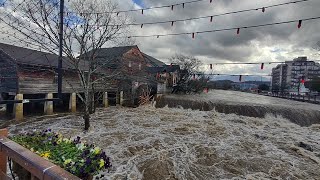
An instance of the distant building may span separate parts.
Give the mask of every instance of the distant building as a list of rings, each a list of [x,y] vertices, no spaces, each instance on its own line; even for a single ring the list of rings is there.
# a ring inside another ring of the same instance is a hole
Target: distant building
[[[304,93],[308,91],[304,86],[304,81],[309,81],[313,79],[315,77],[320,76],[320,64],[313,61],[309,61],[308,62],[307,57],[300,57],[296,58],[292,61],[287,61],[283,64],[280,64],[276,66],[276,67],[272,69],[272,82],[271,80],[272,91],[277,92],[289,92]]]
[[[232,83],[233,89],[237,90],[246,91],[253,91],[258,90],[259,85],[253,83],[245,82],[234,82],[236,83]]]

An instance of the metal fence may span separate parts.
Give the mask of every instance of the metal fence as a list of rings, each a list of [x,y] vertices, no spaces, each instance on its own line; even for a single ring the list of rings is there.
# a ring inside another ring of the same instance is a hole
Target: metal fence
[[[316,104],[320,104],[320,96],[318,95],[300,95],[290,94],[276,93],[272,93],[270,94],[261,94],[263,95],[275,97],[286,99],[294,100],[298,101],[311,103]]]

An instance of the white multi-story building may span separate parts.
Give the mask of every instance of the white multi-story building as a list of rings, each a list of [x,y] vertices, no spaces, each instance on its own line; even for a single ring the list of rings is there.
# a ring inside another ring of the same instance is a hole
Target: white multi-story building
[[[309,61],[308,62],[307,57],[300,57],[296,58],[292,61],[287,61],[283,64],[280,64],[276,66],[276,67],[272,69],[272,81],[271,83],[273,92],[274,91],[297,91],[301,86],[301,82],[303,78],[306,82],[311,80],[315,77],[320,76],[320,64],[313,61]]]

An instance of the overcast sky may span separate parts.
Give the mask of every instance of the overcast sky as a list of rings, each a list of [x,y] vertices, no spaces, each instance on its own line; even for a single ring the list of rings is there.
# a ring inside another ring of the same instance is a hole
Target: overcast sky
[[[172,56],[177,53],[194,56],[202,60],[205,65],[203,68],[209,72],[209,64],[224,62],[258,62],[281,61],[291,60],[296,57],[301,56],[307,56],[311,60],[320,60],[320,57],[313,48],[320,39],[320,20],[316,20],[303,22],[300,30],[297,27],[298,22],[290,24],[281,25],[250,29],[241,29],[239,35],[236,34],[236,30],[212,33],[197,34],[194,40],[190,35],[144,38],[136,38],[136,43],[142,51],[166,63],[170,63],[168,59]],[[132,35],[148,35],[174,33],[192,32],[243,26],[247,26],[270,23],[300,19],[320,16],[320,0],[308,0],[310,1],[300,3],[266,9],[264,13],[260,10],[251,12],[247,12],[224,16],[215,17],[211,24],[209,18],[182,22],[176,22],[172,28],[171,23],[154,25],[148,25],[131,27],[131,31]],[[140,23],[171,20],[213,15],[223,13],[272,5],[296,0],[213,0],[212,4],[208,0],[204,1],[190,4],[186,4],[183,10],[182,5],[174,7],[173,11],[169,8],[145,10],[143,16],[140,11],[136,12],[129,12],[127,15],[136,23]],[[264,70],[260,70],[260,65],[220,65],[214,66],[213,73],[236,74],[270,74],[272,67],[277,66],[274,64],[270,65],[266,64]],[[119,9],[124,10],[151,7],[184,2],[191,0],[112,0],[119,4]]]
[[[296,57],[301,56],[308,56],[310,60],[320,59],[316,52],[312,47],[320,40],[320,20],[302,22],[302,28],[298,30],[296,23],[251,29],[242,29],[238,36],[235,31],[230,31],[202,34],[196,35],[195,39],[188,35],[153,38],[137,38],[136,42],[140,49],[144,52],[167,63],[170,56],[179,53],[196,56],[206,64],[221,62],[258,62],[281,61],[291,60]],[[139,26],[132,29],[133,35],[145,35],[175,33],[200,31],[233,27],[255,25],[314,17],[320,17],[320,0],[311,0],[310,1],[278,7],[269,8],[263,13],[260,11],[247,12],[225,16],[215,17],[211,24],[209,18],[184,22],[176,22],[172,28],[170,23],[158,25],[144,25],[142,29]],[[168,8],[144,11],[143,15],[139,12],[130,13],[130,17],[137,23],[179,19],[203,16],[208,16],[227,12],[260,7],[292,1],[295,0],[270,0],[266,1],[242,0],[215,0],[210,4],[209,0],[191,4],[186,4],[184,9],[180,6],[174,7],[174,11]],[[270,74],[273,65],[266,65],[264,71],[260,70],[260,65],[231,65],[215,66],[213,71],[217,73],[248,74]],[[122,0],[118,2],[121,9],[129,9],[143,7],[149,7],[184,2],[188,0]]]

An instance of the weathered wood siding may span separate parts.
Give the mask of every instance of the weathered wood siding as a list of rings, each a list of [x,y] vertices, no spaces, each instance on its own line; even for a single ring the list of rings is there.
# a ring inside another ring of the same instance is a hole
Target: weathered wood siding
[[[54,70],[48,68],[38,67],[34,67],[32,70],[30,67],[26,68],[26,66],[19,66],[18,77],[19,75],[19,93],[26,94],[36,94],[53,93],[57,93],[58,87],[57,77],[55,74]],[[62,93],[70,93],[75,92],[80,93],[84,91],[82,87],[77,73],[70,71],[64,71],[63,78]],[[104,82],[96,84],[95,89],[96,91],[100,91],[102,92],[109,88],[109,89],[113,87]]]
[[[14,59],[0,49],[0,93],[16,93],[18,90],[17,71],[17,69],[16,64]]]
[[[146,82],[150,79],[149,78],[147,71],[147,63],[141,52],[138,48],[132,48],[131,50],[124,54],[120,62],[120,66],[118,67],[121,67],[120,72],[120,73],[125,80],[130,80],[133,82]]]

